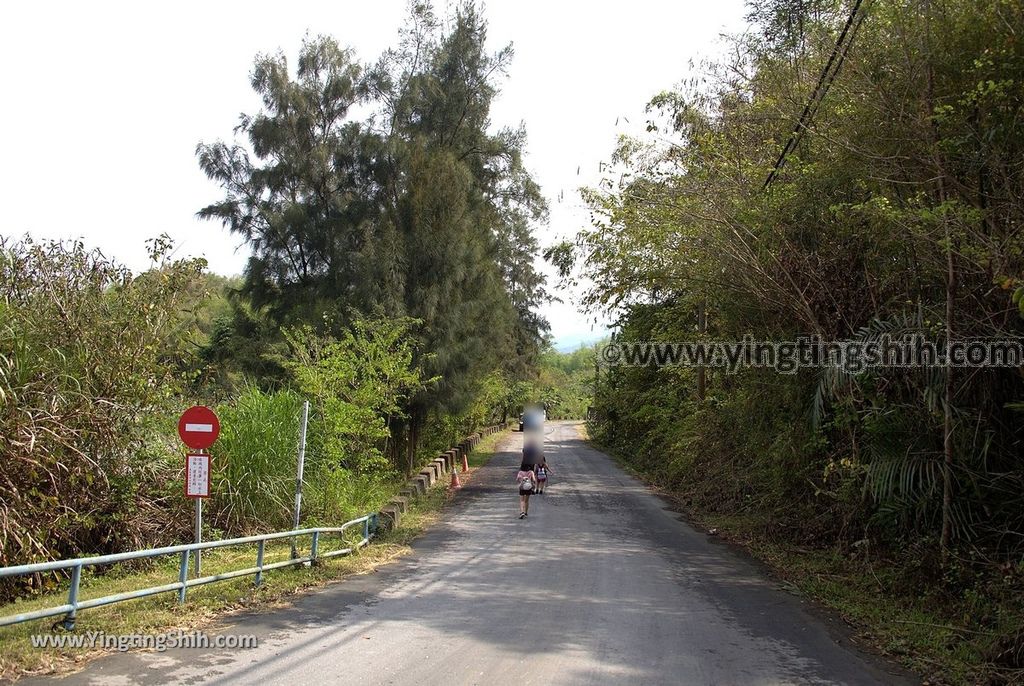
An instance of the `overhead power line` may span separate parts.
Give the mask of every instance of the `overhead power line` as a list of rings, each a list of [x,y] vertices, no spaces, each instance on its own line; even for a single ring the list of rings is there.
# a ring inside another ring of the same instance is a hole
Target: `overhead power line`
[[[797,146],[842,66],[847,53],[864,18],[860,11],[864,0],[856,0],[848,18],[819,77],[816,87],[810,96],[786,144],[765,181],[762,190],[766,190],[774,180],[784,165],[787,157]]]

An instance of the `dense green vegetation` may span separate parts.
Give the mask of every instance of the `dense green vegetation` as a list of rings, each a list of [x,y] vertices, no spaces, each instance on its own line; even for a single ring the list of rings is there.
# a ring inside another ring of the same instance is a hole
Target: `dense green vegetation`
[[[584,419],[592,401],[593,387],[597,372],[595,352],[595,347],[582,346],[573,352],[560,352],[551,348],[544,350],[540,357],[538,378],[533,382],[528,397],[545,405],[549,419]]]
[[[426,3],[415,3],[395,48],[368,65],[328,37],[307,38],[293,67],[282,54],[257,57],[250,77],[263,109],[240,118],[236,141],[198,145],[198,165],[223,188],[223,197],[198,212],[243,238],[253,254],[241,279],[210,275],[203,260],[177,260],[166,237],[151,242],[152,268],[138,275],[80,244],[4,241],[0,252],[0,566],[131,549],[190,539],[190,508],[182,495],[183,459],[174,427],[181,410],[197,402],[216,407],[224,432],[212,451],[214,487],[206,512],[210,535],[235,535],[290,526],[302,402],[310,401],[303,515],[308,522],[337,522],[381,504],[407,473],[478,426],[511,416],[530,397],[548,327],[536,307],[547,299],[543,278],[533,267],[538,247],[532,231],[548,212],[537,185],[522,166],[523,129],[492,130],[489,111],[513,51],[487,52],[485,21],[471,4],[441,20]],[[60,579],[5,580],[0,599],[36,590]]]
[[[1024,9],[1016,0],[877,0],[860,6],[842,68],[771,184],[765,183],[835,47],[854,4],[823,0],[757,0],[749,4],[757,30],[733,40],[728,61],[706,65],[706,75],[651,100],[650,140],[623,139],[612,157],[614,175],[586,194],[595,217],[593,227],[548,253],[568,278],[588,278],[587,304],[619,316],[618,341],[787,340],[813,334],[828,340],[866,340],[883,333],[917,333],[940,343],[958,339],[1017,338],[1024,330],[1015,293],[1024,278],[1024,46],[1020,38]],[[765,538],[835,551],[850,568],[885,562],[898,568],[876,592],[921,599],[972,642],[973,659],[1008,668],[1022,666],[1020,592],[1024,587],[1024,471],[1021,416],[1024,382],[1020,369],[876,368],[855,375],[834,369],[803,369],[794,375],[749,368],[730,375],[719,369],[618,367],[600,371],[591,436],[703,513],[746,517]]]

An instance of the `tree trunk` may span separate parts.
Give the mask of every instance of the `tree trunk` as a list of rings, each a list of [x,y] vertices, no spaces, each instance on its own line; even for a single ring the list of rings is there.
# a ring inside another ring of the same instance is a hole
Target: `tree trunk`
[[[946,262],[945,320],[946,360],[944,383],[943,456],[943,489],[940,546],[943,564],[947,563],[953,532],[952,514],[954,491],[954,459],[953,440],[954,424],[953,411],[954,389],[954,371],[949,358],[954,332],[955,300],[957,285],[957,276],[954,258],[952,230],[949,217],[942,215],[942,225]],[[926,115],[930,120],[933,163],[936,170],[938,202],[943,206],[947,199],[945,181],[946,175],[945,166],[940,146],[941,138],[935,117],[934,69],[931,46],[932,9],[930,0],[924,0],[925,28],[926,91]]]
[[[700,365],[697,369],[697,395],[698,401],[703,402],[705,398],[706,388],[706,368]],[[706,317],[706,300],[702,300],[698,308],[698,328],[701,335],[699,341],[703,344],[707,326]]]
[[[419,408],[414,407],[409,414],[408,425],[409,423],[407,447],[408,475],[410,476],[414,474],[416,469],[416,457],[418,445],[419,431],[423,423],[424,415]]]
[[[415,451],[414,444],[414,440],[415,430],[414,425],[410,424],[406,449],[407,455],[407,473],[410,477],[414,472]]]
[[[947,244],[946,249],[947,266],[945,315],[946,319],[946,352],[947,356],[944,386],[944,450],[942,528],[940,544],[944,563],[948,558],[949,550],[952,537],[953,474],[954,461],[953,442],[954,425],[953,421],[954,369],[950,364],[949,355],[953,340],[954,320],[954,306],[957,281],[953,255],[952,237],[948,219],[944,218],[944,237]]]

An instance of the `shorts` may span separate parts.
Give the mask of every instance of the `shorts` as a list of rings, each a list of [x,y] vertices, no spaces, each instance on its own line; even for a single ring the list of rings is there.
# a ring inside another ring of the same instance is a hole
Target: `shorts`
[[[531,495],[535,493],[535,489],[527,490],[520,488],[519,491],[519,495],[522,496],[527,495],[525,496]]]

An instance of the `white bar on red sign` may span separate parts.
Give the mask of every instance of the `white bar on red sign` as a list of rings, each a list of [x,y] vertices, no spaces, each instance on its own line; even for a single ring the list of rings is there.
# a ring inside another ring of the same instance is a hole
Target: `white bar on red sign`
[[[208,423],[185,423],[185,432],[209,433],[213,433],[213,425]]]

